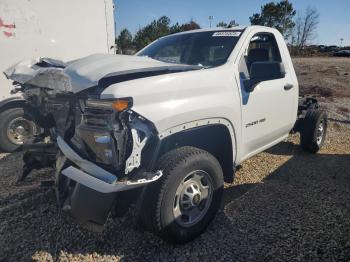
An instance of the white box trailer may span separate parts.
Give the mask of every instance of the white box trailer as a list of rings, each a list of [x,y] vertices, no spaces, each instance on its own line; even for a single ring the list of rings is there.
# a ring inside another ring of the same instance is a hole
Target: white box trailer
[[[75,59],[95,53],[115,53],[115,39],[114,7],[113,0],[59,0],[0,0],[0,71],[2,72],[12,65],[22,60],[40,57],[48,57],[66,61]],[[12,82],[6,78],[4,74],[0,74],[0,148],[4,151],[10,152],[15,150],[22,144],[25,137],[37,132],[35,122],[27,121],[27,117],[33,117],[26,107],[23,99],[20,94],[12,95],[10,92],[13,87]]]

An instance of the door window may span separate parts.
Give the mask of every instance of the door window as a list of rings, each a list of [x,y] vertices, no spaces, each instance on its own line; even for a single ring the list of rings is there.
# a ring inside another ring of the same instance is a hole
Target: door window
[[[282,62],[281,56],[279,50],[276,40],[273,34],[267,33],[260,33],[253,36],[250,41],[249,45],[245,53],[241,58],[239,66],[241,75],[245,78],[249,78],[249,75],[251,64],[255,62]]]

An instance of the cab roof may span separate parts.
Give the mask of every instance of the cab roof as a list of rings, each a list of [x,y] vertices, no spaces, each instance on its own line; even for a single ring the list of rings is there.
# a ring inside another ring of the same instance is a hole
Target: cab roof
[[[220,27],[206,28],[193,30],[181,32],[174,34],[175,35],[180,34],[184,34],[201,32],[205,32],[222,31],[244,31],[244,30],[249,28],[250,29],[256,28],[263,29],[271,29],[270,27],[262,26],[258,26],[255,25],[251,26],[237,26],[229,28]]]

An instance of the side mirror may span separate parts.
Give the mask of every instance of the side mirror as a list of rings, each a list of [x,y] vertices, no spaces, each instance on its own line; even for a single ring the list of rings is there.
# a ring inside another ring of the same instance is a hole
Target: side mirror
[[[285,70],[282,62],[255,62],[251,64],[250,71],[250,79],[248,79],[244,80],[244,85],[247,91],[248,92],[252,92],[258,83],[259,84],[260,82],[277,79],[284,78],[285,74]]]

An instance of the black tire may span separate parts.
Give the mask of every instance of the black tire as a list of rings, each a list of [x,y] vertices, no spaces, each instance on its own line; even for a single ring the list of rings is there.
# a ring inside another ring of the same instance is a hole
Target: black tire
[[[307,111],[305,118],[302,120],[300,128],[300,135],[301,145],[304,150],[312,153],[316,153],[320,150],[324,143],[326,137],[327,127],[327,116],[326,112],[320,109],[313,109]],[[318,128],[322,126],[322,133]]]
[[[142,196],[142,206],[140,209],[140,221],[145,228],[152,231],[168,242],[175,243],[185,243],[195,238],[203,232],[214,218],[220,206],[223,190],[223,173],[220,165],[216,158],[206,151],[192,147],[182,147],[173,150],[165,154],[159,161],[158,170],[163,170],[163,176],[156,182],[146,187]],[[205,171],[210,178],[212,191],[210,201],[205,204],[206,208],[199,220],[194,224],[190,226],[183,226],[176,221],[173,210],[174,202],[174,198],[179,187],[188,174],[194,171],[196,172],[199,170]]]
[[[32,120],[33,119],[29,113],[25,112],[25,108],[12,108],[4,111],[0,114],[0,149],[6,152],[13,152],[19,149],[22,146],[19,144],[17,144],[12,141],[11,140],[8,135],[7,132],[8,127],[13,120],[17,118],[22,118],[28,120],[28,124],[30,124],[30,131],[34,134],[36,133],[37,127]]]

